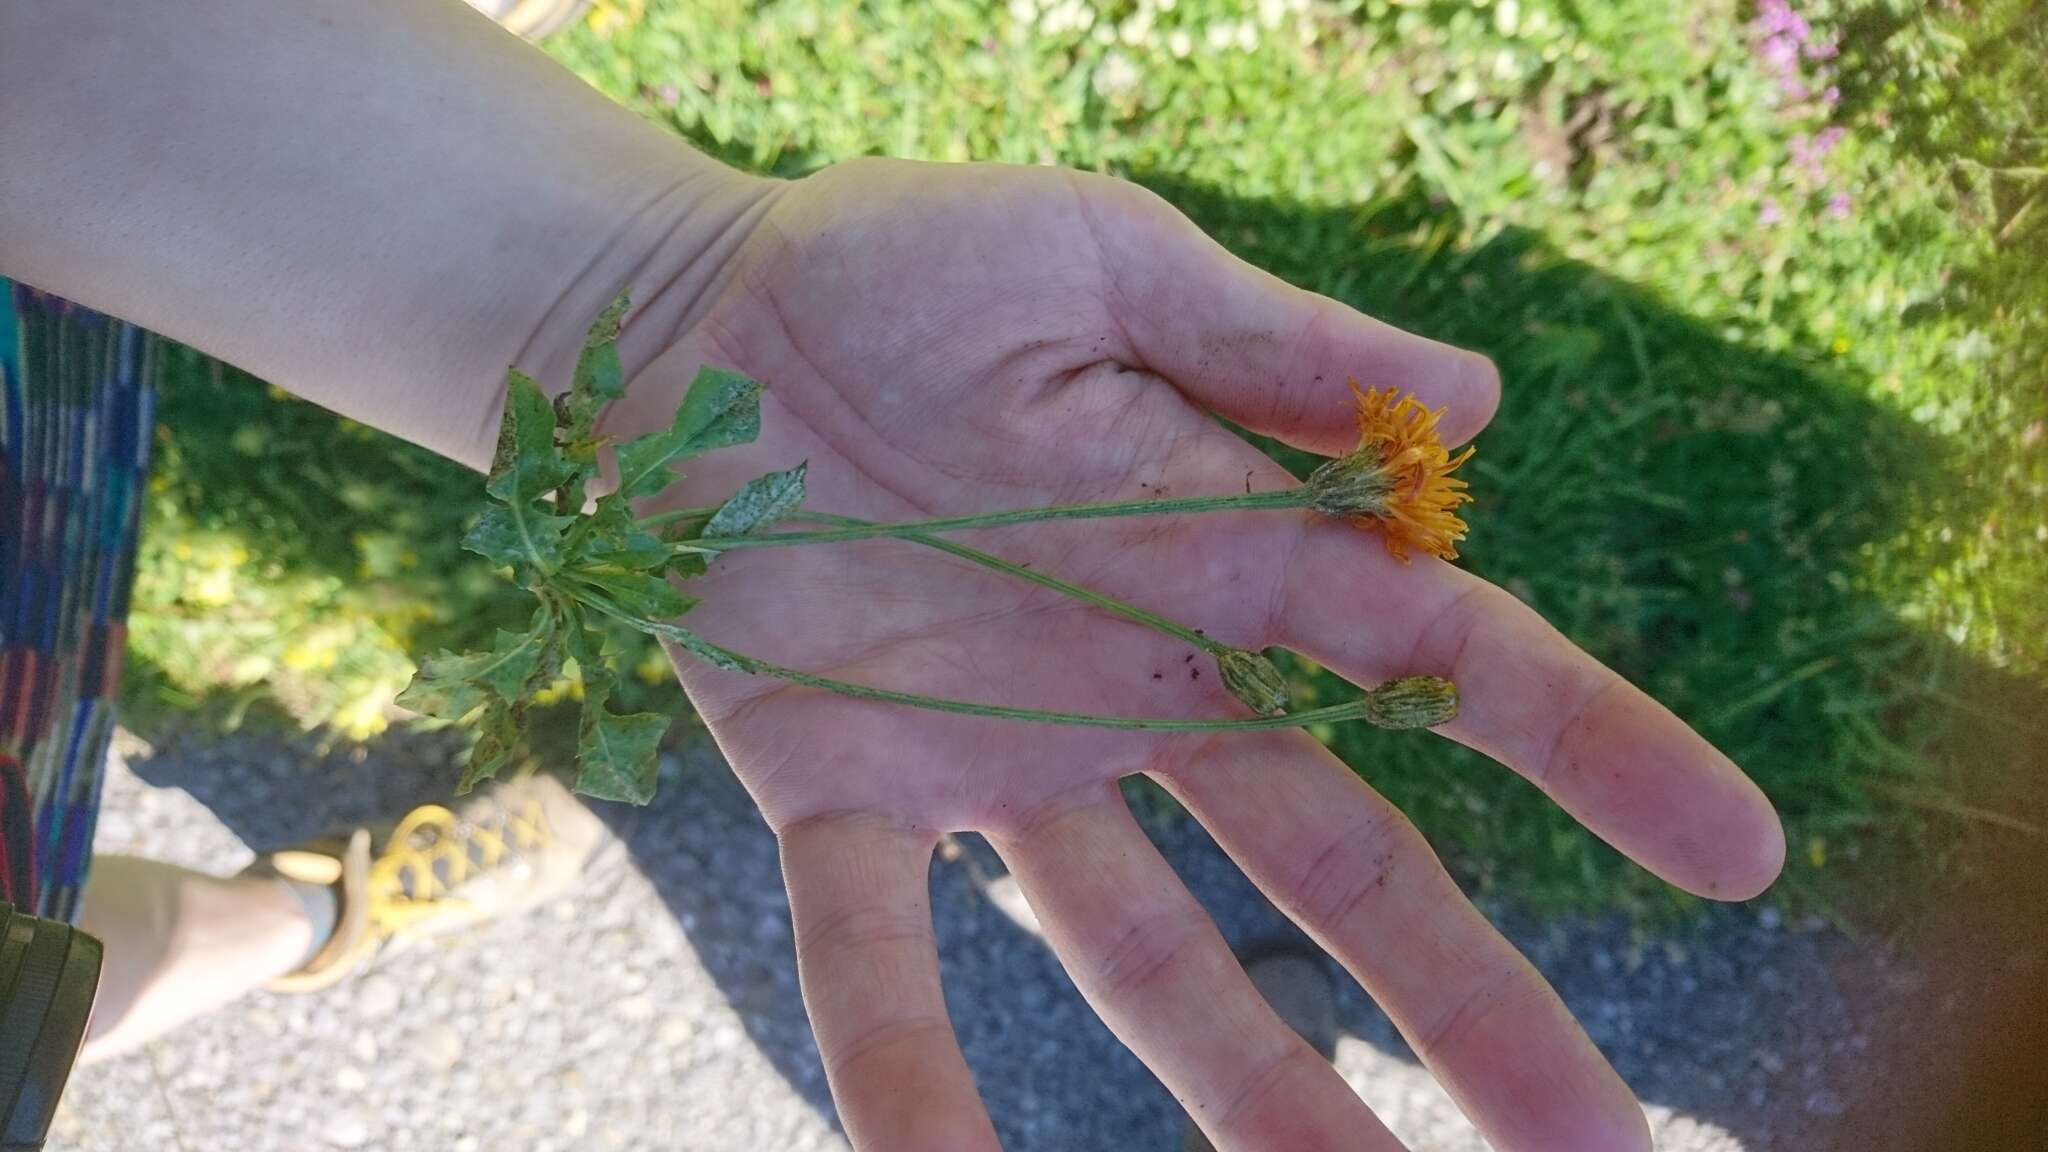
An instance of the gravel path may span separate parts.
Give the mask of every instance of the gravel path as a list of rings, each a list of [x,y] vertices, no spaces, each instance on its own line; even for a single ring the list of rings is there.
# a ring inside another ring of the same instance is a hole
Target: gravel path
[[[260,994],[128,1057],[79,1070],[50,1148],[55,1150],[292,1149],[843,1149],[801,1010],[773,841],[729,772],[708,752],[666,766],[660,801],[645,813],[607,812],[629,842],[576,899],[379,961],[370,973],[325,993],[295,998]],[[1489,908],[1547,973],[1649,1107],[1661,1149],[1700,1152],[1810,1148],[1850,1104],[1868,1036],[1837,984],[1844,961],[1904,989],[1915,977],[1879,951],[1741,909],[1677,938],[1639,939],[1617,923],[1528,924]],[[933,899],[953,1018],[1009,1150],[1177,1149],[1180,1123],[1171,1098],[1090,1014],[1043,945],[1021,925],[991,852],[969,838],[934,863]],[[98,846],[226,872],[245,864],[252,844],[281,845],[338,821],[399,812],[451,777],[440,741],[392,737],[358,754],[321,757],[305,745],[239,737],[128,748],[133,767],[114,766]],[[1485,1147],[1364,996],[1346,981],[1338,1066],[1416,1152],[1464,1152]],[[1282,922],[1197,828],[1155,828],[1161,846],[1235,943],[1278,930]]]

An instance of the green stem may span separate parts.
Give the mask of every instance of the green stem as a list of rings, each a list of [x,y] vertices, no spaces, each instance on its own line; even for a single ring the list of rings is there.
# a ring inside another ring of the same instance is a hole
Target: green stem
[[[947,553],[976,564],[1058,592],[1159,631],[1215,656],[1227,651],[1229,647],[1163,616],[979,550],[936,537],[919,533],[901,538]],[[874,522],[822,513],[801,511],[792,518],[846,527],[871,527]]]
[[[690,551],[716,551],[888,538],[905,538],[940,532],[993,527],[1041,521],[1090,519],[1228,510],[1306,508],[1312,495],[1306,487],[1298,487],[1273,491],[1219,496],[1083,504],[1037,508],[909,522],[872,524],[817,532],[778,533],[735,537],[701,538],[678,546]]]
[[[585,595],[578,598],[596,610],[648,634],[671,641],[715,666],[767,676],[853,698],[888,702],[940,712],[1071,726],[1174,732],[1210,732],[1253,731],[1304,727],[1320,723],[1376,718],[1380,710],[1372,692],[1353,702],[1301,712],[1254,718],[1202,718],[1122,717],[992,705],[890,690],[814,675],[754,658],[713,643],[680,626],[637,617],[595,596]]]
[[[696,519],[707,519],[717,512],[717,506],[678,509],[639,518],[636,523],[639,528],[650,531],[678,522]]]
[[[1174,732],[1214,732],[1269,730],[1364,718],[1373,710],[1365,699],[1303,712],[1248,719],[1232,718],[1195,718],[1125,717],[1054,711],[984,704],[889,690],[809,674],[744,655],[697,638],[697,644],[748,671],[854,698],[895,703],[933,711],[1072,726]]]

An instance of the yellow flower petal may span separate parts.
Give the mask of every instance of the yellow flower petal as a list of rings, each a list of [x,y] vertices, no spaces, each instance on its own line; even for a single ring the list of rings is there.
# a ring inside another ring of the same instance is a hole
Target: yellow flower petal
[[[1474,455],[1471,446],[1453,458],[1444,446],[1436,428],[1444,410],[1426,408],[1411,394],[1398,396],[1393,389],[1360,390],[1355,380],[1349,382],[1356,402],[1361,452],[1373,452],[1381,462],[1379,466],[1393,481],[1382,511],[1353,517],[1353,524],[1380,529],[1390,553],[1407,564],[1410,548],[1445,559],[1456,559],[1456,543],[1465,536],[1469,526],[1454,512],[1458,506],[1471,500],[1465,480],[1449,475]]]

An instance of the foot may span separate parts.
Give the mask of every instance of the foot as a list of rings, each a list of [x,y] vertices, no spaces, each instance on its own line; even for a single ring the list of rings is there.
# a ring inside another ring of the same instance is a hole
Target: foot
[[[335,926],[325,942],[301,968],[269,983],[273,991],[306,991],[329,986],[357,970],[383,949],[523,910],[569,891],[610,837],[603,825],[552,776],[537,774],[527,779],[481,788],[453,807],[423,805],[385,829],[360,827],[259,858],[249,871],[331,889],[338,905]]]

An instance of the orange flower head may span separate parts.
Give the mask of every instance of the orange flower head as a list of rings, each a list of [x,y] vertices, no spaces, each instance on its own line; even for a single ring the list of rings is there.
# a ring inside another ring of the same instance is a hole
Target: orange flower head
[[[1436,428],[1444,409],[1430,410],[1410,395],[1398,395],[1393,389],[1362,390],[1352,380],[1361,445],[1346,456],[1323,465],[1309,478],[1313,507],[1328,514],[1344,516],[1359,527],[1378,527],[1391,554],[1407,564],[1411,548],[1445,559],[1456,559],[1456,543],[1466,535],[1467,526],[1454,509],[1471,500],[1465,480],[1450,475],[1475,451],[1470,446],[1453,458],[1443,445]]]

